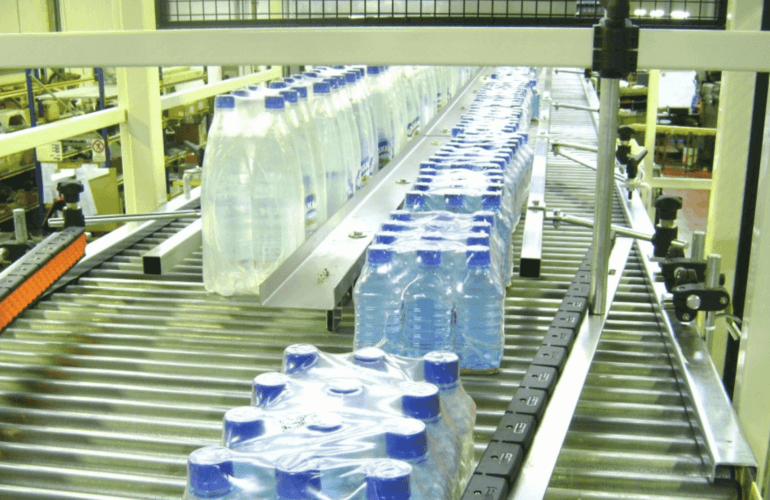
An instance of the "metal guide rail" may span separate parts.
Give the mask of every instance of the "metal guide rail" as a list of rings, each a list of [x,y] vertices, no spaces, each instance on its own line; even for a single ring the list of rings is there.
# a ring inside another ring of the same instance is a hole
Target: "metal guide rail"
[[[226,409],[249,403],[251,380],[259,373],[280,369],[283,348],[297,342],[311,343],[328,352],[348,352],[352,345],[352,307],[343,306],[340,332],[328,333],[325,311],[260,307],[248,299],[224,298],[206,293],[201,282],[201,253],[197,251],[164,275],[144,275],[142,256],[189,225],[192,219],[181,219],[147,235],[23,313],[0,338],[0,499],[179,499],[184,489],[187,454],[199,447],[220,442],[221,419]],[[628,258],[582,391],[552,473],[541,479],[546,498],[738,498],[733,481],[709,483],[681,393],[644,270],[635,251]],[[506,300],[506,347],[500,373],[490,376],[466,376],[462,382],[477,404],[476,459],[480,459],[527,371],[591,242],[591,229],[575,226],[544,226],[540,280],[515,277]],[[549,152],[545,196],[547,205],[578,216],[592,217],[594,172]],[[596,136],[588,112],[563,108],[552,115],[551,133],[562,139],[590,143]],[[562,102],[585,103],[578,75],[561,73],[554,76],[552,94]],[[618,197],[614,200],[613,223],[626,224]],[[520,247],[524,224],[519,224],[513,243]],[[548,406],[558,411],[559,400]]]

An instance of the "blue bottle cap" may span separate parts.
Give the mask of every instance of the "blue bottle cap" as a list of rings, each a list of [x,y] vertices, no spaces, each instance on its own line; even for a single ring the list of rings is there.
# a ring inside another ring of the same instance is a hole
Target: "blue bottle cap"
[[[421,208],[424,206],[425,198],[424,194],[420,192],[410,192],[406,194],[405,205],[407,207],[417,208]]]
[[[338,395],[350,395],[360,393],[363,389],[363,385],[359,380],[352,378],[336,378],[328,381],[327,384],[327,389],[331,394]]]
[[[475,248],[466,252],[467,262],[467,267],[489,267],[491,260],[490,253],[488,249]]]
[[[446,194],[445,197],[445,202],[447,207],[452,208],[461,208],[463,204],[464,200],[464,195],[460,194]]]
[[[490,247],[490,240],[489,236],[471,236],[473,237],[468,237],[466,241],[466,245],[471,246],[481,246]]]
[[[258,92],[264,89],[261,87],[257,85],[251,85],[246,87],[251,91],[254,92]]]
[[[252,406],[244,406],[230,409],[224,415],[224,423],[223,442],[226,447],[230,447],[261,436],[266,433],[264,415],[260,409]]]
[[[402,397],[402,407],[404,416],[415,418],[419,420],[429,420],[440,416],[439,397],[438,388],[433,384],[422,382],[415,382],[403,385],[404,393]]]
[[[265,96],[265,109],[284,109],[285,105],[285,101],[283,97],[279,95],[277,96]]]
[[[367,474],[366,481],[366,500],[409,500],[411,497],[410,486],[410,476],[413,468],[407,463],[396,460],[378,460],[370,469]]]
[[[323,413],[313,417],[313,421],[307,425],[307,428],[314,431],[328,433],[336,431],[342,428],[343,423],[342,419],[338,414],[330,413]]]
[[[441,251],[435,250],[417,250],[417,256],[418,264],[423,266],[430,267],[440,266],[441,262]]]
[[[357,78],[357,73],[352,71],[350,72],[345,73],[345,78],[347,82],[348,83],[355,83],[358,77]]]
[[[423,369],[425,381],[440,386],[447,386],[456,385],[459,379],[460,362],[459,358],[455,353],[443,351],[434,351],[427,354],[423,357]]]
[[[224,95],[218,95],[215,99],[215,109],[234,109],[235,105],[235,101],[232,96]]]
[[[273,81],[269,83],[269,88],[272,89],[284,89],[288,87],[287,83],[278,81]]]
[[[412,219],[411,214],[411,212],[404,210],[396,210],[392,212],[391,213],[391,217],[390,215],[391,220],[402,221],[409,221]]]
[[[385,352],[379,348],[373,347],[366,347],[354,351],[353,356],[354,363],[360,366],[370,366],[383,363],[385,359]]]
[[[403,460],[417,459],[424,456],[428,452],[427,435],[425,424],[418,420],[411,418],[402,418],[390,425],[385,435],[387,456],[394,459]]]
[[[366,70],[368,75],[378,75],[380,72],[380,68],[377,66],[368,66]]]
[[[383,223],[381,227],[382,231],[391,232],[401,232],[409,230],[410,226],[406,224],[402,221],[395,221]]]
[[[308,91],[306,86],[300,85],[296,85],[292,88],[297,91],[300,99],[307,99],[308,95]]]
[[[283,78],[283,82],[284,82],[290,85],[295,83],[296,81],[296,79],[295,78],[287,77],[288,78]]]
[[[434,176],[426,175],[425,175],[421,173],[419,177],[417,178],[416,182],[419,183],[423,184],[427,183],[428,184],[433,182],[434,180]]]
[[[477,222],[486,222],[490,224],[490,226],[494,226],[495,218],[493,213],[479,213],[477,212],[474,216],[473,220]]]
[[[238,89],[240,90],[235,90],[230,93],[234,96],[241,97],[250,97],[250,92],[246,90],[244,90]]]
[[[319,74],[316,72],[305,72],[304,75],[305,77],[312,78],[319,78]]]
[[[430,187],[429,184],[419,183],[415,183],[413,187],[414,190],[417,191],[421,192],[425,192],[429,191]]]
[[[319,359],[319,352],[317,348],[308,344],[295,344],[287,347],[284,351],[283,372],[287,374],[291,374],[304,371],[316,365]]]
[[[444,237],[440,234],[432,233],[423,233],[420,238],[423,240],[432,241],[443,241]]]
[[[389,245],[393,244],[397,238],[395,234],[388,232],[383,233],[379,233],[375,235],[375,244]]]
[[[298,102],[298,95],[297,91],[293,90],[281,90],[280,92],[281,96],[283,96],[286,101],[290,103],[295,104]]]
[[[268,404],[277,399],[287,386],[288,378],[284,374],[276,372],[266,372],[255,377],[252,384],[255,404],[257,406],[263,406]]]
[[[293,468],[287,470],[277,466],[275,471],[276,485],[276,491],[279,497],[288,500],[304,500],[314,497],[314,492],[317,493],[321,488],[321,475],[316,463],[310,462],[301,467]]]
[[[329,84],[325,82],[317,82],[313,84],[313,90],[314,94],[320,94],[322,95],[329,94],[331,90],[331,88]]]
[[[499,208],[501,205],[501,194],[483,194],[482,197],[482,205],[483,209],[487,210],[495,208]]]
[[[229,480],[233,473],[233,465],[230,451],[226,448],[215,446],[210,446],[193,451],[188,457],[188,476],[190,492],[198,498],[214,498],[223,496],[233,490],[233,486]]]
[[[377,248],[369,247],[367,254],[367,263],[376,265],[380,265],[388,263],[392,260],[393,251],[387,248]]]

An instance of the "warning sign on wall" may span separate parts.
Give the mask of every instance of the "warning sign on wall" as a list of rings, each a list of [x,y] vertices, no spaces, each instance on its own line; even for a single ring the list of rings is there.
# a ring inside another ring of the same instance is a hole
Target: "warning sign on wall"
[[[92,162],[99,163],[106,162],[106,148],[105,143],[103,139],[94,139],[91,144],[92,152]]]

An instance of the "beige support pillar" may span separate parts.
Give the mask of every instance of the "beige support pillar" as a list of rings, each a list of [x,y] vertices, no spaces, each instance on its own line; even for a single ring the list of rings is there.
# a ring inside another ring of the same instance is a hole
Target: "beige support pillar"
[[[767,298],[770,293],[770,113],[766,113],[761,165],[757,189],[757,199],[750,258],[750,264],[740,348],[733,401],[743,430],[758,461],[757,484],[764,485],[766,498],[770,495],[770,472],[768,468],[770,456],[770,393],[767,386],[770,375],[770,309],[767,304]]]
[[[743,72],[724,72],[722,76],[711,194],[706,234],[706,254],[716,253],[722,255],[722,272],[726,275],[725,288],[731,292],[734,284],[738,239],[740,229],[743,197],[752,117],[755,83],[755,73]],[[758,30],[761,24],[762,0],[732,0],[728,2],[727,30]],[[718,318],[716,332],[710,350],[718,371],[722,374],[726,345],[726,328],[723,320]]]
[[[119,102],[128,109],[126,122],[120,126],[126,213],[139,213],[152,211],[166,200],[166,182],[163,147],[162,115],[159,84],[159,72],[157,67],[143,67],[139,68],[117,68]],[[155,14],[155,6],[153,0],[114,0],[115,27],[121,30],[154,30],[156,25]]]

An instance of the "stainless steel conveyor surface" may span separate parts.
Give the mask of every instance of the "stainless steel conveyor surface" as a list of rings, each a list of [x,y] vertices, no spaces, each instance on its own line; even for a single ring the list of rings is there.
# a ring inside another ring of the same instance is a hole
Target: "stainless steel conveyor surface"
[[[344,307],[341,333],[326,332],[326,314],[321,311],[265,309],[246,299],[227,299],[205,293],[201,281],[201,253],[195,253],[166,276],[144,276],[140,256],[190,223],[183,220],[171,224],[120,253],[25,312],[0,337],[0,499],[179,499],[184,488],[186,455],[197,447],[219,442],[222,415],[228,408],[249,403],[250,380],[259,373],[279,369],[284,346],[305,341],[329,352],[346,352],[352,347],[351,306]],[[703,478],[701,461],[639,262],[631,255],[547,492],[547,499],[738,498],[731,484],[712,486]],[[590,230],[575,226],[546,227],[544,231],[541,279],[516,278],[506,298],[506,349],[501,371],[498,375],[465,377],[463,383],[477,403],[476,456],[478,460],[531,361],[591,241]],[[548,157],[546,204],[574,215],[592,217],[594,172],[563,158]],[[552,114],[551,134],[560,139],[595,144],[596,135],[587,112],[563,108]],[[554,77],[552,95],[561,102],[586,104],[577,74],[560,73]],[[624,224],[624,215],[616,198],[613,222]],[[520,245],[523,223],[519,225],[513,241]]]

